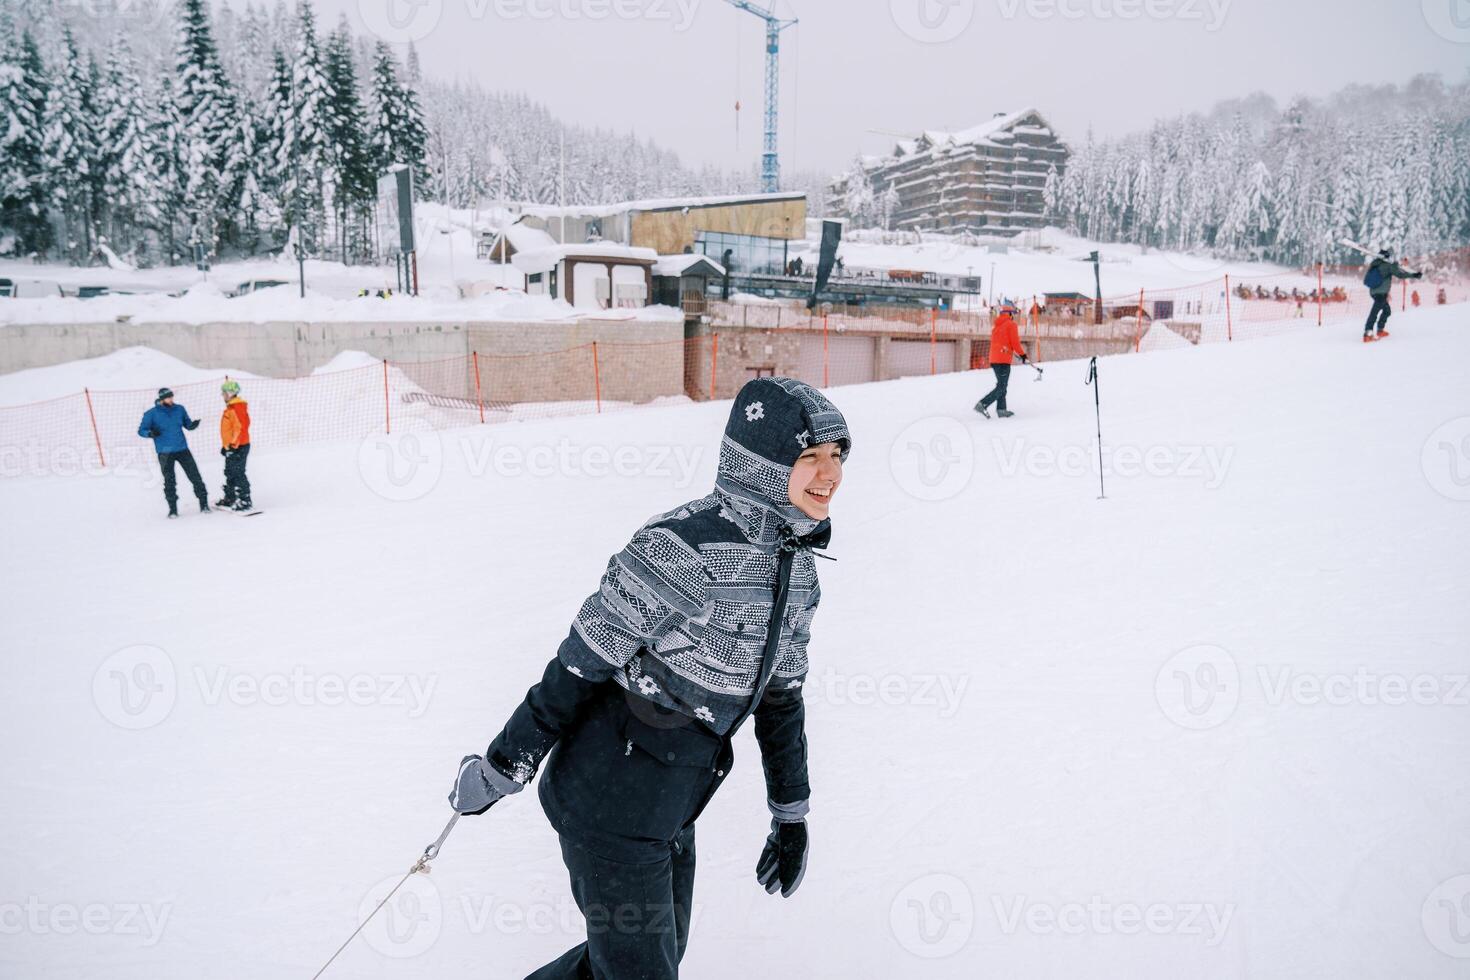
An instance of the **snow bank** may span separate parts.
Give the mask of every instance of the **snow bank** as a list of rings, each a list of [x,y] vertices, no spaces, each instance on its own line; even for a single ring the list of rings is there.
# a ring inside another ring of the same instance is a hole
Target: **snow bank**
[[[240,379],[255,379],[256,375],[233,368],[196,367],[172,356],[147,347],[129,347],[98,357],[0,375],[0,405],[11,406],[76,394],[84,388],[96,390],[172,387],[229,376]]]

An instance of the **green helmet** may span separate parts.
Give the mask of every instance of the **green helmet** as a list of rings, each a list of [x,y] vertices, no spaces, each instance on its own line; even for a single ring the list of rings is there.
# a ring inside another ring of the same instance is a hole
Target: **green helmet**
[[[237,381],[231,379],[224,381],[221,387],[221,392],[226,395],[233,397],[238,395],[241,389]]]

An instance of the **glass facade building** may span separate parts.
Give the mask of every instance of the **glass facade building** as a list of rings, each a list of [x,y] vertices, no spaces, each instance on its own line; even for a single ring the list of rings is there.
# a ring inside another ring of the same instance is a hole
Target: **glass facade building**
[[[695,250],[722,264],[726,264],[732,276],[765,274],[776,275],[785,274],[788,240],[776,238],[707,231],[697,231],[695,241]],[[727,263],[725,256],[726,250],[731,252]]]

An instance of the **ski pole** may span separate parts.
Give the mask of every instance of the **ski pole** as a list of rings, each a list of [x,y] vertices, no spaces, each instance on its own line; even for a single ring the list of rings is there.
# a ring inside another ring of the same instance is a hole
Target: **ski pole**
[[[1022,362],[1031,367],[1037,372],[1036,376],[1033,380],[1038,382],[1042,379],[1043,369],[1028,360],[1029,361]]]
[[[428,874],[431,870],[428,862],[436,858],[443,844],[456,824],[461,814],[456,810],[437,839],[425,848],[423,853],[404,875],[313,976],[312,980],[318,980],[339,955],[386,904],[410,877],[416,873]]]
[[[1097,430],[1100,494],[1099,499],[1105,499],[1104,478],[1102,454],[1102,444],[1100,426],[1100,398],[1097,367],[1097,357],[1093,356],[1090,361],[1088,373],[1084,383],[1093,387],[1095,399],[1095,412],[1097,420]]]

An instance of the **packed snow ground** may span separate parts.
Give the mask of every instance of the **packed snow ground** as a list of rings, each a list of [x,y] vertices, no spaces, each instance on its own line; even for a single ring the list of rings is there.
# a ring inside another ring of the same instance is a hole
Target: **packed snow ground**
[[[1470,891],[1467,669],[1470,628],[1470,394],[1462,377],[1470,346],[1462,308],[1395,314],[1393,340],[1367,347],[1348,326],[1241,343],[1100,360],[1107,499],[1097,500],[1093,403],[1083,361],[1051,364],[1038,384],[1016,369],[1010,421],[983,420],[969,409],[991,377],[979,372],[832,389],[854,432],[812,644],[808,731],[814,792],[810,870],[793,899],[766,896],[752,877],[768,821],[755,739],[742,732],[734,774],[699,823],[695,921],[684,970],[691,977],[1261,977],[1461,977],[1470,948],[1460,915]],[[10,709],[1,714],[0,975],[141,979],[310,976],[443,827],[449,783],[461,754],[481,751],[549,659],[609,557],[648,516],[708,490],[728,401],[621,414],[285,449],[258,444],[249,464],[262,516],[164,516],[158,485],[142,475],[0,480],[5,530],[3,665]],[[581,938],[553,833],[530,792],[460,822],[428,877],[416,876],[325,976],[341,978],[522,977]],[[193,438],[213,492],[221,485],[207,432]]]

